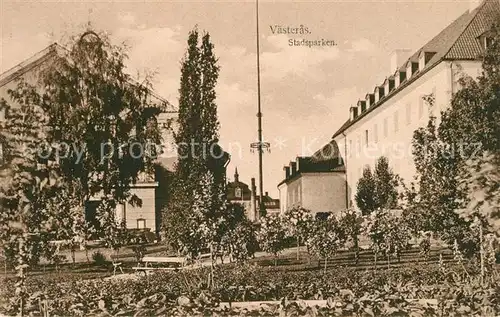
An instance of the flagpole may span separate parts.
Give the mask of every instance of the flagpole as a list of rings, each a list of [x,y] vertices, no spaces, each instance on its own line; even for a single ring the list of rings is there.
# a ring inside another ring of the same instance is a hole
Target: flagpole
[[[263,142],[262,133],[262,123],[261,100],[261,91],[260,68],[260,44],[259,21],[259,9],[258,0],[256,0],[256,33],[257,41],[256,39],[257,62],[257,95],[258,111],[257,115],[258,121],[258,142],[252,143],[250,148],[256,148],[258,152],[259,162],[259,213],[262,213],[263,207],[263,151],[270,148],[270,144],[266,142]]]

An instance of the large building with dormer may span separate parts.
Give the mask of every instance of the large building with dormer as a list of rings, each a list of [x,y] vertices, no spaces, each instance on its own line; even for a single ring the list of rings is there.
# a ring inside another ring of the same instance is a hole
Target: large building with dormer
[[[383,79],[355,103],[350,109],[350,118],[333,134],[333,140],[338,144],[344,159],[349,200],[354,201],[356,186],[365,166],[369,166],[373,169],[376,158],[386,155],[393,170],[407,182],[412,181],[415,174],[411,144],[413,132],[418,128],[426,125],[430,115],[436,116],[439,122],[440,112],[448,108],[453,94],[460,89],[458,79],[465,75],[476,77],[481,73],[481,56],[491,41],[488,35],[492,24],[500,13],[500,0],[485,0],[464,13],[432,39],[415,52],[404,50],[396,50],[391,57],[391,67]],[[424,100],[423,96],[432,96],[434,103],[432,107]]]

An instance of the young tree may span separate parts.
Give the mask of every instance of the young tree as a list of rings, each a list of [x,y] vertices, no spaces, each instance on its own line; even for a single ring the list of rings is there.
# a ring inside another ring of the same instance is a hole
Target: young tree
[[[354,209],[349,209],[343,212],[339,220],[339,226],[342,228],[346,235],[346,238],[352,241],[355,251],[355,261],[357,266],[359,259],[359,236],[361,235],[363,226],[364,219],[362,215],[359,215]]]
[[[297,259],[298,261],[300,256],[299,253],[300,243],[306,241],[311,233],[312,225],[313,227],[314,218],[311,211],[299,206],[295,206],[290,209],[286,211],[284,216],[288,230],[288,234],[296,238],[297,242]]]
[[[263,251],[267,252],[274,255],[275,261],[274,261],[277,266],[277,259],[280,253],[285,247],[285,240],[287,236],[287,229],[283,219],[280,215],[275,214],[271,214],[266,216],[261,219],[261,225],[258,236],[259,236],[259,243]]]
[[[389,165],[389,162],[387,158],[382,156],[377,161],[375,165],[375,170],[373,175],[375,182],[375,202],[376,208],[387,208],[392,209],[397,207],[398,199],[398,193],[397,189],[399,177],[395,174],[393,172]]]
[[[335,256],[340,248],[344,246],[346,239],[346,234],[336,218],[333,214],[330,214],[326,220],[317,219],[315,223],[316,227],[314,234],[310,237],[309,242],[311,244],[312,250],[316,255],[324,260],[324,271],[326,274],[328,260]]]
[[[369,166],[366,166],[363,170],[363,176],[359,180],[357,186],[357,191],[355,196],[355,200],[358,207],[361,211],[363,215],[367,215],[371,213],[377,209],[376,198],[376,183]]]
[[[374,253],[374,260],[375,268],[377,268],[377,262],[378,256],[384,249],[384,245],[388,229],[387,223],[388,225],[390,217],[388,211],[384,209],[378,209],[373,213],[368,216],[364,224],[363,231],[367,234],[371,241],[371,248]]]

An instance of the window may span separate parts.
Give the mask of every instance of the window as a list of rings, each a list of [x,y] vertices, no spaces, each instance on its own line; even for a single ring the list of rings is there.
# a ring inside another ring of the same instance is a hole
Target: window
[[[365,130],[365,146],[368,146],[369,138],[368,130]]]
[[[236,188],[235,191],[235,197],[238,198],[242,198],[242,192],[241,188]]]
[[[388,135],[388,122],[387,118],[384,118],[383,127],[383,133],[384,137],[387,137]]]
[[[424,102],[425,102],[422,96],[419,99],[419,108],[418,115],[420,121],[423,117],[424,111]]]
[[[146,220],[144,219],[137,219],[137,228],[140,229],[145,229],[146,227]]]
[[[394,127],[394,132],[397,132],[399,129],[399,116],[398,111],[395,111],[393,115]]]
[[[373,138],[375,143],[379,142],[378,141],[378,129],[377,124],[375,124],[373,130]]]
[[[409,102],[406,106],[406,123],[408,126],[411,122],[411,114],[412,108],[411,110],[411,105]]]

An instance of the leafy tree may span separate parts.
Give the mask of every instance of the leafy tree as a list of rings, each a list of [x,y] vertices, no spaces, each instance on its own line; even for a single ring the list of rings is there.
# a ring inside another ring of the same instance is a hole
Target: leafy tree
[[[61,201],[58,192],[61,188],[62,183],[56,171],[51,168],[47,162],[40,161],[38,156],[39,142],[45,137],[46,119],[42,110],[36,105],[37,99],[36,94],[27,94],[17,99],[19,106],[13,107],[2,101],[0,106],[7,110],[8,115],[5,121],[1,123],[0,137],[3,145],[3,155],[4,163],[0,169],[2,180],[0,187],[0,200],[1,204],[0,223],[0,244],[4,250],[8,261],[13,264],[18,272],[17,276],[15,297],[20,301],[19,310],[22,316],[27,293],[25,286],[25,270],[31,265],[37,264],[40,256],[52,254],[49,242],[53,236],[55,217],[58,211],[56,207]]]
[[[477,249],[477,240],[469,229],[471,222],[458,216],[456,210],[462,207],[465,196],[465,192],[458,187],[461,160],[458,152],[452,153],[453,144],[444,142],[436,125],[436,117],[430,116],[427,127],[415,130],[412,142],[414,159],[417,175],[418,188],[417,193],[410,207],[411,211],[420,222],[418,228],[422,231],[432,231],[438,235],[451,246],[457,241],[460,250],[467,250],[470,257]],[[429,95],[423,98],[431,108],[434,104],[434,95]]]
[[[313,235],[308,239],[308,243],[310,243],[313,253],[324,260],[324,271],[326,274],[328,259],[333,258],[341,247],[344,246],[346,239],[346,234],[336,218],[333,214],[330,214],[326,220],[317,219],[315,222],[316,228]]]
[[[389,165],[389,162],[387,158],[382,156],[377,161],[375,165],[374,177],[375,183],[375,191],[376,195],[375,198],[376,208],[387,208],[392,209],[397,207],[398,199],[398,193],[397,189],[399,178],[392,170]]]
[[[36,74],[36,82],[30,85],[22,81],[9,94],[14,103],[20,104],[27,99],[43,113],[44,137],[37,140],[52,157],[48,160],[56,164],[61,184],[68,186],[67,191],[73,195],[81,208],[93,196],[101,197],[103,201],[96,215],[102,229],[106,231],[100,233],[110,247],[117,246],[115,232],[122,230],[115,219],[116,204],[129,203],[136,206],[142,204],[137,196],[131,193],[130,189],[142,174],[152,174],[153,161],[155,160],[153,148],[159,147],[161,138],[156,119],[163,109],[163,105],[151,98],[149,81],[145,80],[142,84],[136,84],[125,71],[126,55],[123,48],[112,45],[105,35],[88,31],[73,39],[68,45],[68,50],[54,48],[51,57]]]
[[[288,234],[296,238],[297,240],[297,259],[299,259],[299,249],[301,241],[303,242],[307,240],[311,233],[311,231],[314,221],[314,217],[310,210],[304,208],[299,206],[295,206],[285,212],[284,216],[288,230],[289,230]]]
[[[367,215],[373,212],[377,207],[375,195],[376,195],[376,183],[369,166],[366,166],[363,170],[363,176],[359,180],[357,186],[357,191],[355,196],[355,200],[358,207],[361,211],[363,215]]]
[[[180,86],[179,109],[178,121],[179,129],[174,135],[179,155],[175,175],[176,180],[171,189],[170,201],[164,211],[164,217],[163,226],[171,244],[193,245],[187,249],[198,248],[194,245],[199,243],[198,236],[193,233],[186,235],[194,239],[189,240],[181,233],[185,231],[185,225],[189,222],[195,229],[205,228],[210,236],[210,241],[217,243],[221,241],[224,224],[228,209],[225,197],[224,171],[221,165],[222,149],[217,145],[219,124],[217,117],[217,111],[215,87],[217,82],[219,69],[209,34],[204,34],[199,46],[199,34],[196,28],[189,33],[187,52],[182,62]],[[191,208],[195,210],[200,215],[192,215]],[[195,195],[199,197],[204,196],[203,200],[196,199]]]
[[[275,265],[277,265],[277,259],[279,254],[285,247],[285,241],[287,237],[287,230],[286,225],[284,221],[280,215],[275,214],[271,214],[261,219],[261,225],[258,236],[260,246],[262,250],[271,254],[275,256]]]
[[[388,232],[389,227],[387,225],[389,222],[390,217],[389,212],[385,209],[378,209],[373,213],[368,216],[364,224],[363,230],[371,240],[371,248],[374,252],[374,256],[375,268],[377,267],[377,261],[378,257],[384,249],[384,245],[386,236]]]
[[[389,165],[389,160],[385,157],[379,157],[375,165],[375,169],[373,175],[369,167],[365,167],[363,171],[363,175],[358,182],[357,187],[357,192],[355,196],[355,200],[363,215],[367,215],[380,208],[396,208],[398,201],[398,189],[399,177],[395,174],[393,172]]]
[[[342,228],[346,235],[346,238],[352,241],[354,247],[355,253],[355,260],[357,266],[359,259],[359,236],[361,235],[363,226],[364,218],[360,215],[353,209],[349,209],[341,214],[339,221],[339,226]]]
[[[220,244],[220,248],[223,254],[225,250],[230,255],[230,259],[239,262],[244,262],[250,257],[252,257],[258,249],[257,232],[257,226],[248,219],[242,206],[236,203],[228,204],[228,219],[227,226],[224,227],[224,232]]]

